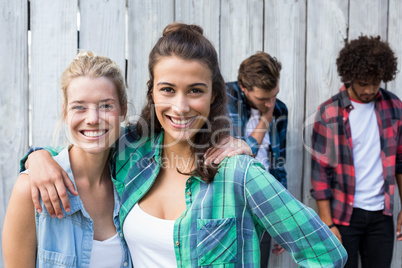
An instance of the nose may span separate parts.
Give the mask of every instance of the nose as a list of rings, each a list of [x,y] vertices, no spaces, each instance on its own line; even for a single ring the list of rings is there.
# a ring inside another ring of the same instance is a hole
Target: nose
[[[189,112],[190,111],[189,100],[185,95],[181,94],[177,94],[177,95],[174,99],[173,103],[172,104],[172,110],[179,114],[184,114]]]
[[[99,122],[99,111],[98,109],[90,108],[88,109],[87,110],[86,119],[86,123],[89,124],[98,124]]]
[[[275,99],[271,99],[273,100],[270,100],[266,102],[265,101],[265,106],[268,108],[270,108],[274,107],[275,103]]]
[[[364,88],[364,93],[368,94],[372,94],[374,93],[375,85],[370,85],[372,84],[368,85]]]

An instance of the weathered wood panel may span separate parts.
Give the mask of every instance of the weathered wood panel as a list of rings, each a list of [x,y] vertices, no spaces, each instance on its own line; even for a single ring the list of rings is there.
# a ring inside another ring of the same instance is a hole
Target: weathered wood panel
[[[219,54],[219,49],[220,41],[219,37],[220,9],[220,2],[215,0],[197,1],[179,0],[175,0],[175,21],[200,25],[204,29],[204,34],[212,43],[215,47]]]
[[[401,70],[402,68],[402,49],[401,45],[402,39],[402,2],[398,0],[390,0],[389,3],[388,33],[388,42],[398,58],[398,69]],[[402,243],[398,241],[395,241],[393,255],[392,268],[402,267]],[[402,98],[402,75],[399,73],[394,81],[387,83],[387,89],[396,94],[400,98]],[[394,200],[394,224],[396,229],[396,218],[398,214],[401,210],[400,193],[396,193]]]
[[[124,74],[125,70],[125,30],[126,0],[108,1],[86,0],[80,0],[79,4],[80,16],[80,31],[79,48],[85,50],[90,50],[99,55],[105,56],[110,58],[117,63]]]
[[[64,70],[76,55],[77,47],[77,0],[62,0],[58,1],[48,0],[31,0],[31,30],[32,34],[30,82],[32,86],[32,90],[30,94],[30,102],[32,106],[32,125],[33,145],[38,146],[49,145],[53,139],[54,133],[62,107],[61,102],[61,91],[58,84],[60,76]],[[63,143],[63,137],[56,139],[58,145]]]
[[[305,153],[304,160],[304,165],[303,196],[301,200],[306,204],[312,207],[316,207],[315,200],[310,197],[311,181],[311,160],[310,156],[311,148],[311,136],[315,113],[319,105],[327,99],[338,92],[341,82],[338,76],[335,62],[340,49],[344,46],[344,42],[347,38],[348,16],[348,0],[335,0],[325,1],[315,0],[308,2],[307,9],[307,34],[306,67],[306,92],[305,109],[304,140],[303,144]]]
[[[221,68],[225,81],[233,81],[237,80],[238,69],[242,61],[258,51],[263,51],[263,15],[264,5],[263,0],[221,0],[221,10],[220,37],[221,41],[220,46]]]
[[[350,16],[349,21],[349,34],[348,39],[351,40],[355,39],[361,35],[380,35],[385,41],[387,38],[387,23],[388,18],[387,14],[388,10],[388,1],[380,0],[350,0],[350,7],[349,12]]]
[[[288,175],[288,189],[296,198],[300,199],[303,182],[303,148],[301,145],[303,141],[303,133],[299,130],[303,127],[304,115],[305,79],[306,10],[306,0],[295,1],[291,0],[282,1],[270,0],[265,0],[264,25],[264,51],[280,60],[282,64],[282,68],[280,82],[280,92],[277,97],[287,105],[289,114],[288,123],[286,168]],[[271,254],[270,258],[269,267],[298,267],[288,253],[284,253],[279,256]]]
[[[28,22],[27,9],[27,1],[20,0],[14,1],[0,0],[0,7],[1,12],[0,19],[0,57],[3,61],[0,65],[0,78],[2,85],[0,88],[0,116],[1,120],[0,129],[0,228],[2,231],[6,210],[13,187],[18,175],[19,167],[19,160],[28,148],[28,61],[27,28]],[[2,245],[0,245],[0,267],[4,267],[4,258],[2,252]]]
[[[128,115],[134,116],[130,119],[135,119],[134,115],[139,115],[143,106],[146,101],[146,94],[147,88],[146,84],[149,78],[148,71],[148,59],[149,53],[160,36],[162,36],[162,31],[166,25],[174,21],[174,0],[152,0],[148,1],[134,0],[128,0],[128,12],[129,16],[128,21],[128,71],[129,105]]]

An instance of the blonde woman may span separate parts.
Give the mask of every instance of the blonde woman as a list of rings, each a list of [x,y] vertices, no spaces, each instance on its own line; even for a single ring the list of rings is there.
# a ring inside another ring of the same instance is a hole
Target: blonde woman
[[[6,267],[131,267],[131,259],[125,242],[122,238],[118,215],[120,207],[120,200],[110,177],[109,160],[112,146],[119,136],[120,123],[126,115],[127,105],[127,94],[123,77],[117,65],[108,58],[97,56],[90,52],[81,52],[65,70],[61,78],[61,86],[63,98],[62,115],[68,127],[73,143],[61,151],[54,159],[68,174],[78,191],[78,196],[69,195],[71,208],[62,218],[56,218],[45,209],[39,213],[35,211],[31,198],[30,184],[27,173],[20,175],[12,193],[4,224],[3,235],[3,253]]]

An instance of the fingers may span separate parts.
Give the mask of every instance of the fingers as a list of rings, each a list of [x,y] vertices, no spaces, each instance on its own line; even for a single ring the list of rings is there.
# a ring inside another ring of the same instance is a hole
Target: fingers
[[[215,154],[216,156],[214,160],[213,159],[213,163],[217,165],[221,163],[227,156],[228,158],[228,154],[233,150],[230,148],[226,148],[228,149],[222,149],[218,150]]]
[[[401,211],[398,216],[397,221],[397,226],[396,231],[397,241],[402,241],[401,224],[402,226],[402,211]]]
[[[47,190],[46,188],[42,187],[43,188],[39,188],[41,199],[42,197],[42,202],[43,202],[49,214],[53,217],[57,216],[56,215],[52,204]]]
[[[214,161],[218,154],[217,153],[218,150],[222,150],[221,149],[213,147],[211,147],[211,149],[210,147],[204,155],[204,159],[205,158],[204,164],[208,166],[209,164],[210,166],[213,161]]]
[[[40,213],[42,212],[42,208],[39,199],[39,189],[37,187],[31,186],[31,193],[32,199],[35,209],[38,213]]]
[[[230,157],[237,155],[245,154],[246,155],[250,155],[250,156],[252,155],[252,151],[251,151],[250,147],[246,148],[242,147],[242,148],[237,149],[230,152],[229,152],[227,156]]]
[[[273,248],[272,253],[273,253],[277,256],[281,254],[286,250],[279,245],[280,244],[275,244],[274,246],[274,250]]]

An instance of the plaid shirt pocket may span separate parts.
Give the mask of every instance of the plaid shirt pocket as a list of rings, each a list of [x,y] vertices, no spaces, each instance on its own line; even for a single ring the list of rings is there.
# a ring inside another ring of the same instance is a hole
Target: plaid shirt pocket
[[[198,265],[200,266],[207,265],[224,264],[236,262],[237,250],[237,237],[236,218],[227,218],[223,219],[197,219],[197,243]]]

